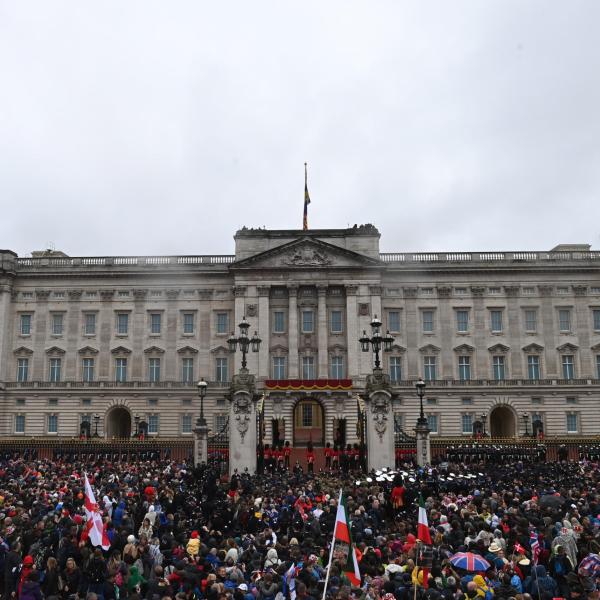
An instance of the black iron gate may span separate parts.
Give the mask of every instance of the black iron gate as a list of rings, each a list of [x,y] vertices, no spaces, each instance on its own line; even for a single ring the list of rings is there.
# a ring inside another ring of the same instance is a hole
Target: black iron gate
[[[357,436],[359,440],[360,450],[360,466],[363,471],[367,472],[368,468],[367,445],[367,413],[366,406],[360,397],[357,397]]]
[[[256,403],[256,422],[257,442],[257,446],[256,450],[257,454],[257,474],[263,474],[265,466],[264,453],[265,426],[264,411],[264,396]]]
[[[208,437],[207,460],[207,464],[212,467],[217,469],[221,475],[229,474],[229,418],[227,418],[221,430],[214,435]]]

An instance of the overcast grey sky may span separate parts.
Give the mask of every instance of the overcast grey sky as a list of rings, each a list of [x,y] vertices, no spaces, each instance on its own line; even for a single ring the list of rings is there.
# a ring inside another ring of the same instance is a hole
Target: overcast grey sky
[[[518,249],[548,249],[560,242],[584,242],[600,248],[600,3],[595,0],[472,0],[363,2],[326,0],[296,2],[251,0],[219,2],[0,0],[0,246],[25,255],[49,242],[71,255],[120,254],[233,254],[233,234],[238,227],[301,228],[305,160],[309,162],[310,228],[337,227],[372,222],[381,230],[383,251]]]

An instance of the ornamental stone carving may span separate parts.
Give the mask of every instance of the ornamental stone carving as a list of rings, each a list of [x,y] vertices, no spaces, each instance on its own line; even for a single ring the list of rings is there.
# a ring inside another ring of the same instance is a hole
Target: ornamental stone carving
[[[148,294],[148,289],[134,289],[133,291],[133,295],[136,300],[142,300],[146,298]]]
[[[544,297],[548,297],[552,295],[554,289],[553,286],[549,285],[539,285],[538,288],[540,295]]]
[[[258,286],[257,288],[257,292],[260,298],[261,297],[268,297],[270,294],[270,286]]]
[[[282,263],[289,266],[326,266],[332,264],[332,259],[324,254],[320,251],[314,248],[297,248],[281,256],[281,261]]]
[[[256,304],[248,304],[246,307],[246,316],[251,317],[256,317],[258,312],[258,308]]]
[[[235,297],[244,297],[246,294],[246,289],[248,289],[244,286],[235,286],[232,291]]]
[[[249,428],[252,409],[252,402],[248,394],[237,394],[233,401],[233,412],[235,416],[234,422],[237,430],[240,434],[242,443]]]
[[[178,297],[181,291],[180,289],[169,289],[167,290],[166,291],[166,295],[169,301],[170,300],[176,300]]]
[[[452,288],[448,286],[438,286],[437,289],[438,296],[442,298],[447,298],[451,296],[452,292]]]
[[[115,290],[113,289],[104,289],[100,290],[100,296],[102,301],[110,301],[114,298]]]
[[[473,296],[477,297],[481,297],[484,295],[486,288],[477,286],[472,286],[471,288],[471,292]]]
[[[199,289],[198,292],[200,300],[211,300],[213,295],[213,290],[211,289]]]
[[[573,285],[572,288],[575,295],[576,296],[586,296],[587,294],[587,290],[588,290],[587,286],[581,285]]]
[[[39,301],[47,301],[50,295],[50,290],[40,290],[36,289],[35,291],[36,297]]]
[[[504,290],[507,296],[510,297],[516,297],[518,296],[520,291],[520,287],[518,286],[504,286]]]
[[[69,290],[68,293],[69,299],[73,301],[77,301],[81,299],[82,294],[82,290],[80,289],[72,289],[74,290]]]
[[[384,394],[373,394],[371,401],[371,411],[373,418],[374,428],[380,439],[381,442],[388,426],[388,415],[390,411],[390,407],[388,397]]]
[[[347,296],[356,295],[358,291],[358,285],[346,285],[345,288],[346,294]]]
[[[416,298],[418,293],[418,288],[414,287],[403,287],[403,293],[405,298]]]

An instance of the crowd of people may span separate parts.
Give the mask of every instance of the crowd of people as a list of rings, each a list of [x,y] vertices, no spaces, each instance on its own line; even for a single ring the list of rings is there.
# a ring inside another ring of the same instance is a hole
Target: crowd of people
[[[318,600],[324,596],[330,600],[489,599],[506,600],[598,599],[597,577],[600,561],[600,476],[595,462],[516,462],[492,465],[450,462],[419,470],[407,463],[397,471],[384,471],[357,476],[339,472],[306,473],[302,470],[274,470],[258,477],[245,474],[223,477],[212,469],[162,460],[127,462],[102,457],[81,462],[10,457],[0,461],[0,588],[5,599],[168,600]],[[347,544],[335,545],[329,562],[340,488],[344,491],[349,524],[359,563],[360,584],[346,576]],[[86,472],[103,518],[108,547],[92,547],[86,524],[84,477]],[[417,538],[418,500],[423,497],[433,545],[425,549]],[[457,552],[471,553],[479,560],[462,564],[455,561]]]

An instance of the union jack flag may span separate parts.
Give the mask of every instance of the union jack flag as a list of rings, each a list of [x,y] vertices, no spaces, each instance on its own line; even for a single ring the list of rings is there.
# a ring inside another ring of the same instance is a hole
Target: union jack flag
[[[530,537],[530,547],[532,554],[532,561],[534,565],[537,565],[540,552],[541,548],[539,543],[538,536],[537,532],[532,531]]]

